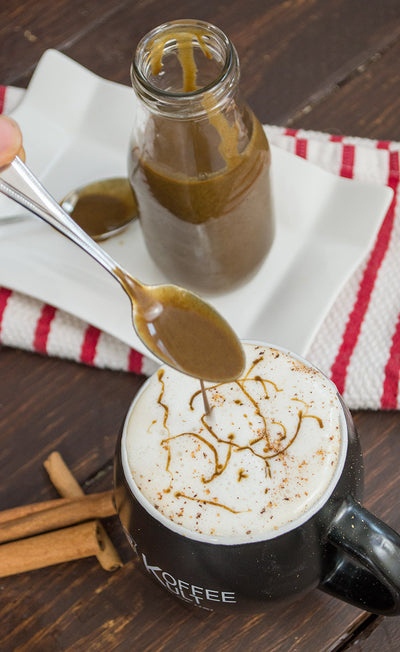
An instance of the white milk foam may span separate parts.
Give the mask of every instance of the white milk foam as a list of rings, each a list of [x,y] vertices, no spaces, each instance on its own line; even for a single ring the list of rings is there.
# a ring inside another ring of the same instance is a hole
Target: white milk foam
[[[143,496],[163,515],[177,524],[203,535],[245,538],[249,540],[260,538],[260,534],[271,532],[300,517],[315,504],[330,484],[337,464],[340,448],[340,405],[335,388],[321,373],[277,350],[248,343],[245,347],[247,364],[241,381],[219,385],[205,384],[211,411],[206,417],[199,381],[165,367],[151,378],[134,407],[128,424],[126,436],[126,452],[133,479]]]

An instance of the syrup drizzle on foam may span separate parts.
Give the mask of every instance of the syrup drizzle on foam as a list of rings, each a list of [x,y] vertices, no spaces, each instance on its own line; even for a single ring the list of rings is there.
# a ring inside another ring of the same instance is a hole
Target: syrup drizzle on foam
[[[329,486],[337,468],[341,445],[341,408],[334,385],[319,372],[279,350],[248,343],[245,347],[247,363],[244,375],[232,383],[205,385],[211,412],[206,416],[197,380],[163,367],[148,382],[132,410],[125,435],[126,454],[133,481],[141,493],[162,516],[198,535],[254,540],[265,534],[274,532],[305,514],[321,497]]]

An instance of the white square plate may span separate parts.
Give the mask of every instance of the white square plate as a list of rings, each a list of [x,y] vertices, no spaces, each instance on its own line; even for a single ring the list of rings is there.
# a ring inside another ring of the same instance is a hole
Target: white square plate
[[[266,340],[303,354],[339,290],[369,250],[391,200],[391,189],[339,178],[279,148],[272,148],[272,178],[277,224],[277,233],[271,252],[255,277],[244,287],[209,300],[228,320],[241,337]],[[130,88],[101,79],[57,51],[49,50],[43,55],[21,103],[12,115],[22,127],[29,166],[58,201],[71,189],[100,178],[126,175],[126,161],[131,127],[135,118],[135,96]],[[25,221],[0,224],[0,284],[38,298],[83,319],[143,352],[147,352],[132,329],[129,299],[101,267],[65,238],[33,216]],[[147,283],[160,283],[166,280],[147,254],[138,221],[134,221],[124,233],[105,242],[103,247],[134,276]],[[0,197],[0,218],[20,214],[22,209],[4,197]]]

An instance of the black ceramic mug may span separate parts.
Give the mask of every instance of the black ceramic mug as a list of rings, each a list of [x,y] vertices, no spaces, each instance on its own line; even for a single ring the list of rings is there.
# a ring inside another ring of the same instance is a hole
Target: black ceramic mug
[[[132,404],[117,444],[115,460],[115,497],[117,509],[125,532],[148,574],[169,593],[187,604],[214,611],[226,610],[261,611],[280,602],[290,602],[316,587],[359,608],[386,615],[400,615],[400,536],[360,505],[363,487],[363,464],[359,442],[350,413],[339,396],[341,408],[341,448],[335,472],[323,495],[299,518],[275,532],[268,532],[258,540],[235,544],[220,537],[199,537],[189,530],[184,532],[152,506],[137,488],[130,471],[125,446],[127,424],[145,384]],[[296,360],[305,361],[291,354]]]

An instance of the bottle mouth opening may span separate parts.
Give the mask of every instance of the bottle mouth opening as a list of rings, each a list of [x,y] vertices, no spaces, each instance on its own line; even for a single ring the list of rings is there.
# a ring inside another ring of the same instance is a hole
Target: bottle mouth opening
[[[131,77],[133,86],[139,93],[166,100],[171,99],[175,101],[193,99],[221,86],[228,78],[233,68],[238,69],[237,54],[229,38],[218,28],[204,21],[192,20],[178,20],[162,24],[149,32],[139,41],[131,67]]]

